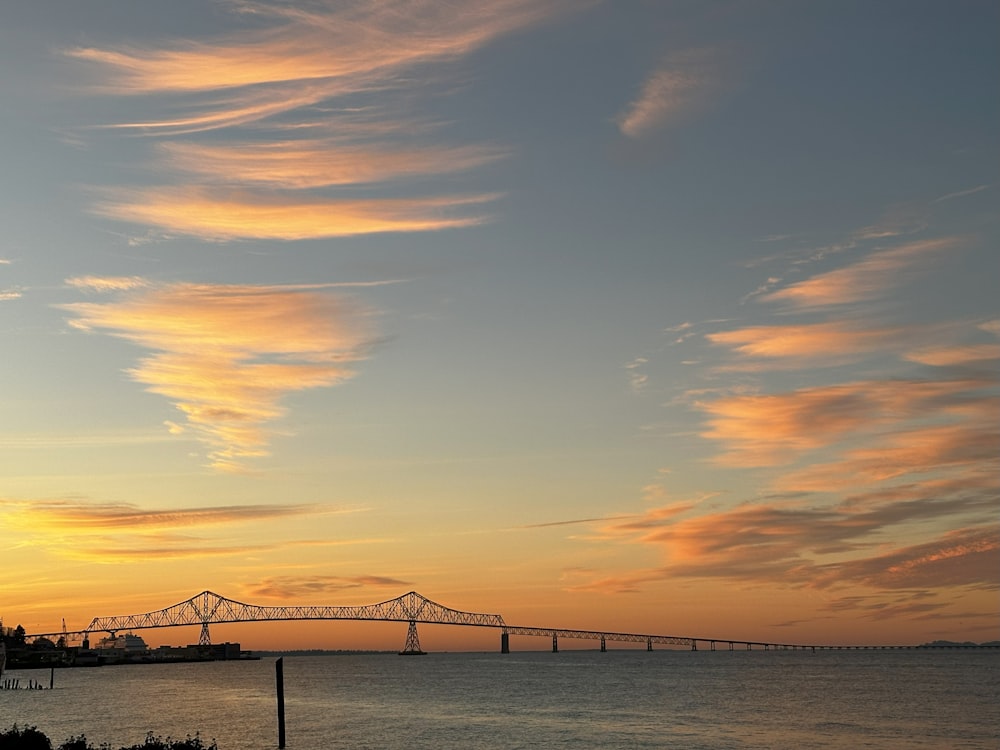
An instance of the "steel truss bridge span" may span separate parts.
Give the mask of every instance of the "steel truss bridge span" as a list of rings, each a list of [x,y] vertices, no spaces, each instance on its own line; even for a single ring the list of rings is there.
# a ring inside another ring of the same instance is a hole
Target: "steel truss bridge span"
[[[348,620],[408,622],[408,632],[402,654],[421,654],[416,627],[417,623],[452,625],[492,628],[501,630],[501,652],[509,653],[509,635],[551,637],[553,652],[558,651],[559,638],[599,641],[601,650],[605,651],[607,642],[645,643],[650,652],[655,644],[688,647],[697,651],[700,645],[714,651],[719,644],[731,650],[737,648],[788,649],[907,648],[895,647],[823,646],[675,636],[506,625],[501,615],[460,611],[441,605],[413,591],[379,603],[354,606],[263,606],[239,602],[206,590],[186,600],[162,609],[141,614],[104,617],[95,617],[84,630],[34,634],[33,638],[51,636],[86,638],[92,633],[105,632],[114,635],[122,631],[184,626],[201,626],[199,645],[211,646],[209,625],[246,622],[312,620]]]
[[[415,623],[426,623],[501,628],[505,625],[500,615],[468,612],[451,609],[432,601],[413,591],[392,599],[374,604],[354,606],[264,606],[244,603],[224,597],[207,590],[191,598],[160,610],[141,614],[94,618],[86,628],[76,634],[85,636],[93,632],[105,632],[112,634],[122,631],[192,625],[201,625],[199,645],[211,645],[209,624],[273,621],[316,620],[355,620],[408,622],[414,639],[416,634]]]

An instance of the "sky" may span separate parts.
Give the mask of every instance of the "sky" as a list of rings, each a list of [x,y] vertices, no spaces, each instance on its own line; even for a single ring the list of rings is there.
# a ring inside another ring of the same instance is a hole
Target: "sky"
[[[0,581],[0,619],[34,633],[83,628],[92,618],[155,611],[207,590],[253,605],[367,605],[414,591],[451,609],[501,614],[508,624],[776,642],[873,644],[1000,640],[1000,254],[999,5],[988,0],[715,0],[178,0],[166,2],[38,0],[2,3],[0,64],[0,531],[7,571]],[[401,624],[284,622],[212,628],[249,648],[398,648],[406,635]],[[425,648],[500,648],[496,632],[422,627]],[[193,642],[198,630],[144,632],[151,644]]]

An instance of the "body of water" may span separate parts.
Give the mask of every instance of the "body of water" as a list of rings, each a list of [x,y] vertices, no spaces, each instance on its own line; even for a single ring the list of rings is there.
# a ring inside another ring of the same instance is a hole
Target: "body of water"
[[[449,748],[467,750],[522,748],[675,748],[679,750],[773,750],[777,748],[987,750],[1000,749],[1000,653],[993,651],[809,652],[797,651],[623,651],[581,651],[472,654],[300,656],[283,658],[288,750]],[[177,738],[198,732],[204,740],[216,739],[221,750],[251,750],[278,747],[274,658],[259,661],[117,666],[55,671],[55,690],[0,691],[0,730],[14,723],[37,726],[57,744],[82,731],[92,744],[109,743],[115,747],[141,742],[148,731]],[[49,671],[6,673],[5,677],[49,683]]]

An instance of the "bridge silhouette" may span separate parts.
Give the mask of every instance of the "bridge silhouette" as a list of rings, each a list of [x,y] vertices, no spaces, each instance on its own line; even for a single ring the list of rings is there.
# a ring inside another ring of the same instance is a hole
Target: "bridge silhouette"
[[[729,650],[758,648],[766,650],[899,649],[916,648],[912,646],[855,646],[783,643],[734,639],[521,626],[507,624],[501,615],[461,611],[441,605],[414,591],[374,604],[350,606],[266,606],[243,603],[206,590],[182,602],[147,613],[94,618],[84,630],[31,634],[32,638],[54,636],[88,638],[91,633],[105,632],[112,636],[122,631],[200,625],[199,645],[211,645],[209,625],[216,624],[273,621],[337,620],[407,622],[408,628],[402,655],[422,654],[417,631],[417,623],[490,628],[501,631],[501,653],[509,653],[511,635],[551,638],[553,653],[558,651],[559,639],[581,639],[599,642],[601,651],[606,651],[607,642],[644,643],[649,652],[656,645],[684,646],[696,651],[701,647],[714,651],[721,646]]]

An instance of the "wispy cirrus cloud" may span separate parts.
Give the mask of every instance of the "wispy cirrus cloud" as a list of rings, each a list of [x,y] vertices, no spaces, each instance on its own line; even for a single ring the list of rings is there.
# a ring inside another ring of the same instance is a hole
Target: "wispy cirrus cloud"
[[[988,378],[937,381],[899,380],[871,380],[801,389],[784,393],[735,395],[697,403],[698,408],[706,414],[706,428],[700,436],[719,443],[723,452],[715,457],[718,462],[733,466],[772,466],[792,463],[808,452],[829,447],[848,438],[856,445],[866,439],[884,445],[888,436],[895,432],[906,433],[922,425],[934,430],[933,420],[944,420],[959,429],[963,425],[974,434],[979,434],[980,414],[988,414],[997,404],[990,394],[996,383]]]
[[[975,585],[1000,586],[1000,526],[988,528],[957,529],[929,542],[925,542],[867,558],[854,560],[836,565],[834,570],[818,577],[816,585],[856,582],[875,589],[906,589],[964,587]]]
[[[335,595],[345,591],[357,589],[392,589],[401,594],[405,588],[411,587],[412,583],[402,579],[376,575],[338,576],[324,575],[313,575],[309,576],[277,576],[269,577],[255,583],[243,586],[248,596],[257,596],[275,599],[301,601],[327,595]],[[338,603],[329,602],[333,605]]]
[[[983,411],[978,418],[974,415],[964,420],[944,425],[928,424],[900,427],[879,439],[875,436],[858,440],[858,447],[844,449],[833,461],[825,462],[818,461],[801,469],[785,473],[775,483],[775,489],[814,492],[832,492],[864,486],[874,486],[908,476],[947,472],[1000,471],[1000,459],[995,448],[1000,442],[1000,428],[995,423],[995,416],[1000,413],[1000,398],[980,400]]]
[[[905,353],[905,358],[918,363],[939,367],[951,367],[980,364],[1000,359],[1000,344],[992,343],[940,345],[913,349]]]
[[[908,280],[937,255],[960,246],[961,238],[953,237],[940,238],[916,241],[873,253],[850,265],[814,276],[761,296],[762,301],[786,304],[797,309],[811,309],[845,305],[875,300],[883,296],[888,289],[896,287]]]
[[[387,3],[353,2],[319,2],[308,8],[245,2],[239,10],[253,17],[254,25],[207,41],[185,40],[155,48],[124,47],[109,49],[81,47],[65,51],[68,56],[98,65],[107,72],[98,90],[120,94],[228,92],[229,99],[204,105],[203,110],[219,112],[245,110],[236,94],[242,89],[258,87],[248,95],[269,97],[273,106],[262,108],[269,114],[344,94],[392,89],[404,85],[400,72],[430,63],[454,61],[509,33],[538,24],[557,14],[588,4],[561,0],[542,4],[528,0],[498,0],[472,2],[459,10],[430,0],[392,1]]]
[[[331,511],[316,505],[278,505],[274,504],[176,508],[145,508],[129,503],[95,503],[69,499],[26,501],[0,501],[8,521],[36,529],[74,531],[90,533],[94,531],[140,530],[162,528],[179,528],[265,521],[287,517],[318,514]]]
[[[950,193],[940,196],[933,201],[936,203],[942,202],[970,196],[992,188],[993,186],[989,184],[982,184],[975,187]]]
[[[222,190],[191,187],[185,189],[167,188],[121,191],[114,197],[93,206],[94,213],[119,220],[158,227],[168,232],[187,235],[210,241],[221,241],[252,238],[290,241],[326,237],[336,237],[389,232],[422,232],[481,224],[488,220],[487,215],[453,216],[457,209],[493,201],[497,195],[458,195],[427,198],[371,199],[333,199],[237,190]]]
[[[776,505],[755,503],[715,512],[680,517],[674,513],[660,515],[653,511],[642,518],[601,528],[601,534],[660,549],[666,563],[662,567],[615,576],[594,577],[578,586],[593,590],[630,591],[645,582],[686,578],[737,580],[750,585],[773,586],[776,580],[789,587],[845,589],[858,584],[877,589],[997,586],[1000,582],[1000,565],[993,565],[1000,554],[1000,528],[995,525],[960,527],[914,543],[885,544],[905,525],[959,518],[984,518],[992,504],[986,492],[974,496],[939,499],[923,497],[859,511],[842,507],[827,507],[796,504]]]
[[[591,524],[598,521],[604,521],[628,517],[626,516],[615,516],[617,517],[585,518],[560,520],[530,524],[527,524],[517,527],[521,529],[532,529]]]
[[[644,81],[638,95],[616,119],[621,132],[631,138],[639,138],[677,119],[703,107],[719,91],[722,81],[718,52],[714,50],[697,50],[671,56]]]
[[[149,282],[141,277],[112,277],[90,276],[68,278],[65,283],[70,286],[81,290],[101,293],[126,291],[149,286]]]
[[[995,340],[979,341],[972,341],[973,338],[982,338],[983,333],[994,338],[1000,337],[1000,322],[993,320],[982,322],[973,327],[967,325],[954,327],[949,341],[922,345],[906,351],[903,355],[908,360],[935,367],[958,367],[972,365],[981,365],[1000,358],[1000,345]]]
[[[426,122],[413,113],[416,90],[436,87],[441,65],[453,63],[498,38],[589,4],[565,0],[543,3],[520,0],[477,1],[458,9],[428,0],[386,2],[318,2],[302,8],[263,3],[233,3],[235,30],[209,39],[189,39],[127,46],[74,48],[65,53],[97,76],[97,83],[83,89],[102,96],[138,99],[151,114],[105,126],[154,137],[191,136],[158,145],[149,169],[173,182],[154,187],[132,185],[106,191],[92,208],[97,215],[154,228],[167,236],[184,235],[210,241],[249,239],[296,240],[388,232],[427,232],[479,224],[490,219],[478,207],[497,198],[496,193],[435,191],[422,184],[419,196],[406,196],[399,183],[466,172],[504,158],[508,151],[495,146],[440,142],[443,123]],[[374,198],[343,194],[344,188],[392,187]],[[197,140],[197,134],[226,128],[229,139]]]
[[[747,317],[764,316],[763,321],[737,325],[730,319],[719,320],[714,331],[676,341],[686,348],[708,344],[696,361],[709,386],[700,381],[674,401],[698,412],[708,462],[727,469],[752,472],[756,498],[719,498],[679,509],[667,504],[621,522],[596,524],[600,538],[660,551],[661,566],[575,579],[571,588],[627,594],[675,580],[706,579],[740,585],[811,589],[830,603],[818,607],[816,616],[849,615],[858,618],[946,619],[961,611],[984,628],[995,627],[995,613],[962,604],[985,601],[981,593],[1000,589],[1000,536],[995,513],[1000,465],[1000,381],[994,368],[1000,327],[994,319],[928,318],[905,286],[926,272],[953,262],[956,254],[975,244],[957,235],[914,240],[915,225],[886,222],[852,233],[848,241],[811,251],[806,259],[772,258],[789,263],[793,284],[774,274],[743,300],[754,300]],[[802,279],[807,269],[824,269]]]
[[[235,541],[229,537],[235,525],[247,527],[273,525],[283,520],[350,512],[355,510],[316,505],[291,504],[227,505],[203,507],[142,507],[133,503],[101,503],[79,498],[42,499],[0,498],[0,529],[17,549],[42,549],[57,556],[107,564],[126,562],[132,563],[156,560],[254,555],[287,547],[291,542],[271,542]],[[295,540],[294,546],[337,543],[330,540]]]
[[[175,169],[213,182],[223,175],[227,181],[243,184],[293,189],[303,189],[333,186],[370,184],[412,177],[462,172],[497,161],[507,155],[507,150],[485,146],[447,146],[430,144],[423,147],[395,145],[374,145],[329,138],[217,144],[202,144],[186,142],[167,142],[159,146],[168,164]]]
[[[222,544],[201,540],[182,540],[174,538],[151,538],[145,536],[133,541],[134,547],[112,540],[95,540],[75,546],[69,545],[59,550],[61,555],[71,559],[102,564],[135,564],[150,561],[158,561],[242,556],[259,554],[277,549],[284,545],[262,544]]]
[[[87,332],[104,332],[125,339],[154,352],[129,371],[132,378],[171,400],[186,418],[183,426],[207,446],[210,464],[218,470],[241,470],[246,459],[266,455],[270,436],[267,425],[285,414],[279,399],[289,392],[333,385],[354,376],[353,365],[367,357],[374,340],[371,312],[350,298],[332,294],[322,286],[249,286],[178,283],[130,287],[114,301],[70,303],[61,307],[71,314],[71,326]],[[182,427],[171,424],[172,432]]]
[[[899,345],[901,340],[917,338],[922,333],[899,327],[879,327],[848,320],[834,320],[814,323],[751,326],[706,334],[705,339],[710,343],[728,348],[742,359],[765,363],[767,367],[799,367],[849,361]],[[723,368],[739,369],[748,365],[730,364]]]

